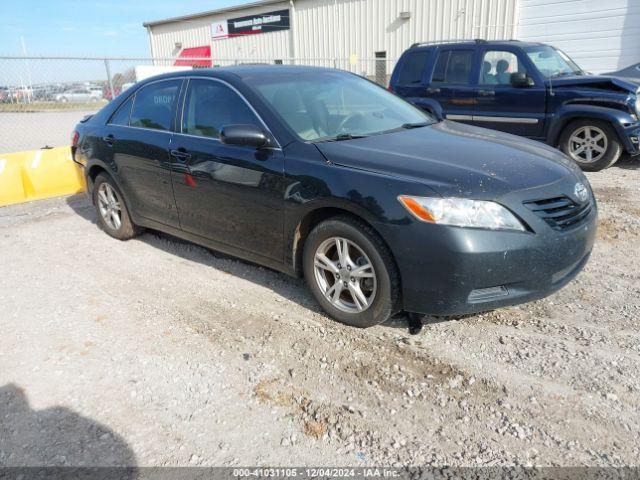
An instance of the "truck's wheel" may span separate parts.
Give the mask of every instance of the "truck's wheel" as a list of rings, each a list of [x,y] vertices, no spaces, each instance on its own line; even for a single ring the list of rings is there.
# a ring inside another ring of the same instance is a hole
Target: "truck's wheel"
[[[572,122],[564,128],[560,141],[560,149],[578,164],[584,171],[598,171],[613,165],[621,156],[623,149],[617,134],[611,125],[604,121],[587,119],[580,119]]]

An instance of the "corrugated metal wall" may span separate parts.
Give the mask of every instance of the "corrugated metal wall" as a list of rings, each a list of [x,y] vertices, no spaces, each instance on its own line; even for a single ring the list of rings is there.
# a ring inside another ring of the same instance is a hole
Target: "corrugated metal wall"
[[[415,42],[478,38],[495,39],[512,38],[515,19],[515,0],[298,0],[295,4],[295,33],[296,53],[297,57],[324,58],[345,58],[355,54],[362,58],[373,58],[376,51],[385,51],[389,59],[397,59],[405,49]],[[411,18],[405,19],[400,17],[400,12],[409,12]]]
[[[270,11],[288,8],[288,1],[281,4],[273,4],[258,8],[249,8],[224,15],[209,15],[198,18],[158,25],[150,27],[152,55],[156,57],[169,58],[177,56],[180,52],[175,47],[176,42],[181,42],[183,48],[207,45],[212,45],[212,56],[215,64],[217,60],[254,59],[285,59],[290,57],[290,30],[231,38],[214,40],[212,36],[212,23],[242,16],[264,13]]]
[[[183,48],[211,44],[213,59],[248,59],[263,60],[296,58],[301,59],[346,59],[353,55],[361,59],[373,59],[376,52],[385,51],[388,59],[395,60],[414,42],[470,38],[503,39],[513,37],[516,11],[516,0],[296,0],[292,12],[292,30],[218,40],[212,40],[211,24],[215,21],[290,7],[288,2],[219,15],[211,15],[200,18],[152,26],[151,31],[152,54],[157,57],[172,57],[178,54],[174,44],[181,41]],[[410,19],[401,19],[400,12],[410,12]],[[367,70],[375,68],[372,62]],[[291,46],[290,34],[294,41]]]
[[[563,50],[577,61],[583,69],[596,73],[616,70],[640,61],[640,0],[520,0],[518,35],[519,39],[548,43],[552,44]]]

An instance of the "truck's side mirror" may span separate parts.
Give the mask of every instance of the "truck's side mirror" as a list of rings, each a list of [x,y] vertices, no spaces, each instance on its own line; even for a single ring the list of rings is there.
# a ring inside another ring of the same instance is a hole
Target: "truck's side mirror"
[[[532,78],[521,72],[512,73],[510,78],[510,82],[513,87],[520,88],[526,88],[534,86],[534,82]]]

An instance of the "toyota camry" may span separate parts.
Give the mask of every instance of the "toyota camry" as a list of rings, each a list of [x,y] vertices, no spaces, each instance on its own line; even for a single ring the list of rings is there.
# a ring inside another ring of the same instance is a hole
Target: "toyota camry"
[[[73,133],[72,151],[74,160],[82,165],[101,229],[119,240],[131,239],[145,228],[158,230],[289,274],[303,276],[318,303],[334,319],[360,328],[377,324],[400,312],[446,316],[474,313],[543,298],[562,287],[578,274],[588,260],[595,237],[597,208],[589,183],[576,164],[554,148],[515,136],[435,118],[364,78],[343,71],[306,67],[257,65],[177,72],[148,79],[128,89],[93,116],[80,122]]]

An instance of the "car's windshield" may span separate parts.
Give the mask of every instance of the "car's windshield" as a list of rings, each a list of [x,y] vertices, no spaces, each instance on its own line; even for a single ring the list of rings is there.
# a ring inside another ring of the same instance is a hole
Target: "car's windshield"
[[[580,75],[584,74],[580,67],[563,52],[547,45],[541,45],[539,46],[529,47],[525,48],[525,52],[543,76],[547,78],[551,78],[568,75]]]
[[[307,141],[341,140],[377,134],[404,128],[413,128],[427,125],[435,122],[434,118],[378,86],[360,77],[342,72],[317,71],[312,73],[285,74],[246,78],[247,83],[255,88],[300,138]]]

